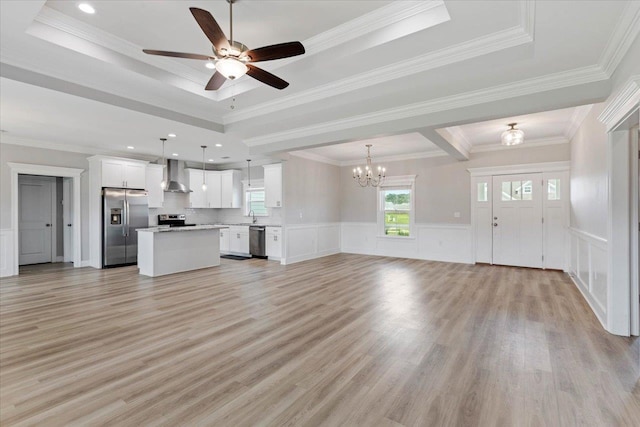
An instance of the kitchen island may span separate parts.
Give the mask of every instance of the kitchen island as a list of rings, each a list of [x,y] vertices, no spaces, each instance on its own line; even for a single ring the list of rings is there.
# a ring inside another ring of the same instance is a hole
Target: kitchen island
[[[138,260],[139,274],[152,277],[199,269],[220,266],[220,229],[228,227],[213,225],[195,225],[197,226],[173,227],[154,227],[137,230],[138,234]]]

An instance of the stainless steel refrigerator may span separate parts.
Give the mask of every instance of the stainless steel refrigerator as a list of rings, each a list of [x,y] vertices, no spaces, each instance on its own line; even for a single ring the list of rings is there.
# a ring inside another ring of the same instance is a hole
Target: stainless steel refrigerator
[[[148,207],[147,192],[143,190],[133,190],[113,188],[103,188],[103,259],[102,263],[103,267],[137,264],[137,248],[138,238],[136,229],[148,227]]]

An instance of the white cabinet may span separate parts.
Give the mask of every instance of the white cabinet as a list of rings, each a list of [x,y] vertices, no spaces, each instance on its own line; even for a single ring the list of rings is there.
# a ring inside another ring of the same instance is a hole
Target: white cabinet
[[[203,174],[202,170],[192,169],[187,169],[188,181],[189,179],[188,186],[192,191],[189,195],[189,207],[194,208],[209,208],[208,203],[206,195],[206,191],[202,189],[203,178]],[[206,181],[206,173],[205,175],[205,183]]]
[[[206,176],[207,186],[207,195],[208,207],[213,208],[222,208],[221,197],[221,176],[219,172],[215,171],[209,171]]]
[[[163,178],[163,174],[164,166],[156,164],[148,164],[146,170],[146,178],[148,197],[148,202],[149,208],[160,208],[163,206],[164,198],[164,191],[161,185]]]
[[[282,256],[282,231],[281,227],[266,227],[266,254],[269,259],[280,259]]]
[[[265,198],[265,207],[283,207],[282,198],[282,164],[273,164],[271,165],[264,165],[264,176]]]
[[[240,171],[233,170],[221,171],[221,194],[220,196],[222,208],[242,208],[242,192],[241,175]]]
[[[146,189],[146,167],[145,163],[131,162],[114,159],[106,159],[102,161],[101,169],[102,181],[102,187],[112,187],[123,188],[142,189]]]
[[[240,172],[235,170],[221,171],[205,171],[204,175],[204,179],[207,185],[206,191],[202,189],[203,177],[203,173],[201,169],[187,169],[189,183],[189,187],[192,191],[189,196],[190,204],[190,208],[238,208],[242,207],[242,193],[241,176]]]
[[[235,253],[246,254],[250,254],[249,243],[249,226],[230,226],[229,229],[229,252]]]
[[[220,229],[220,252],[223,253],[228,253],[230,250],[230,230],[227,228],[223,228],[225,229]]]

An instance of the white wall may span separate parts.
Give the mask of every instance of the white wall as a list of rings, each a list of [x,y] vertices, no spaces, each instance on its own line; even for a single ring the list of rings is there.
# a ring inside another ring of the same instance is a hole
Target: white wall
[[[85,171],[81,176],[81,212],[82,260],[89,260],[89,241],[88,237],[89,215],[88,192],[88,166],[87,155],[75,153],[0,143],[0,230],[11,230],[11,176],[8,162],[33,164],[84,169]],[[12,240],[6,244],[13,244]]]
[[[283,165],[283,197],[285,220],[285,224],[283,232],[284,248],[284,255],[282,262],[286,264],[302,261],[340,252],[340,167],[292,156]]]

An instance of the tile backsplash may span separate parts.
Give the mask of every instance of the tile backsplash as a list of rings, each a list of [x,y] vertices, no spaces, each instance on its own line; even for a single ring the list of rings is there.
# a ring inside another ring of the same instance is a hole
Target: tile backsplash
[[[189,202],[189,195],[184,193],[165,193],[163,208],[149,208],[149,226],[153,226],[157,225],[157,215],[162,214],[185,214],[187,223],[200,224],[231,223],[242,223],[251,222],[250,218],[243,215],[244,209],[198,209],[188,208]],[[281,224],[282,220],[281,209],[279,208],[268,209],[269,216],[265,217],[258,217],[258,223],[265,224]]]

